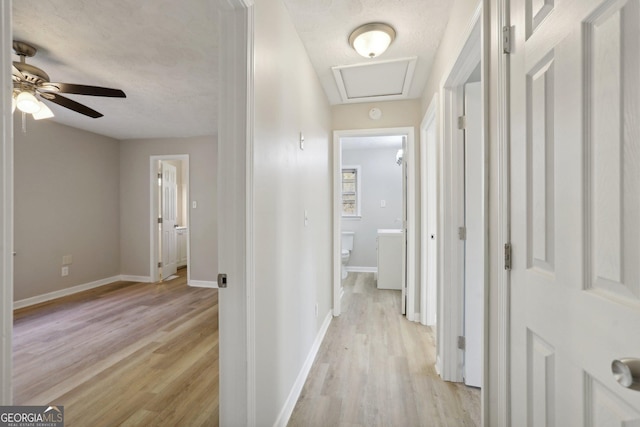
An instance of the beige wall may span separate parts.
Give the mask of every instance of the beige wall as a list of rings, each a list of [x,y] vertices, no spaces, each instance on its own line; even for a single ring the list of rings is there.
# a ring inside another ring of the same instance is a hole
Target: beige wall
[[[190,279],[201,281],[215,281],[217,273],[217,227],[216,182],[217,140],[215,136],[205,137],[135,140],[123,141],[120,146],[120,240],[120,254],[121,274],[146,277],[150,275],[150,156],[155,155],[189,155],[190,189],[189,187],[190,202],[197,201],[197,209],[189,209],[190,245],[191,250]]]
[[[332,120],[332,125],[334,130],[367,129],[380,128],[406,127],[410,126],[414,127],[417,133],[421,120],[420,100],[404,100],[402,101],[393,101],[370,103],[360,103],[337,105],[331,106]],[[382,113],[382,117],[378,120],[372,120],[369,116],[369,112],[372,107],[377,107],[381,109]]]
[[[150,277],[149,244],[149,172],[151,155],[186,154],[190,156],[191,199],[199,202],[196,209],[187,209],[191,222],[191,259],[190,272],[192,280],[215,281],[217,273],[216,175],[217,143],[215,137],[121,141],[44,120],[36,121],[28,118],[26,134],[21,131],[21,116],[16,114],[14,119],[15,171],[15,265],[14,300],[18,301],[121,275]],[[62,258],[65,254],[73,256],[68,276],[61,277]]]
[[[14,114],[15,180],[15,265],[14,297],[16,301],[115,276],[120,274],[119,237],[120,213],[119,194],[120,183],[119,168],[119,144],[117,140],[61,125],[45,120],[35,121],[28,117],[26,134],[21,131],[21,114]],[[62,258],[65,254],[74,257],[68,276],[61,277]]]
[[[254,165],[255,249],[256,310],[255,315],[256,359],[256,415],[259,425],[273,425],[283,407],[325,318],[331,309],[332,281],[332,223],[330,158],[331,120],[328,102],[295,29],[281,0],[261,0],[255,4],[255,142]],[[299,149],[299,131],[305,135],[305,151]],[[308,227],[304,225],[304,210],[308,211]],[[316,302],[319,315],[315,315]]]

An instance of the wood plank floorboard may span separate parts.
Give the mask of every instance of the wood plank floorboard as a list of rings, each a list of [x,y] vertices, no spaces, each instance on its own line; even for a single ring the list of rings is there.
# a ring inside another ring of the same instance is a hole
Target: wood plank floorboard
[[[343,314],[332,321],[291,417],[288,427],[326,427],[331,426],[348,427],[394,426],[413,427],[455,427],[480,426],[480,390],[463,385],[441,381],[435,370],[435,337],[431,328],[409,321],[400,314],[400,291],[377,290],[373,273],[350,273],[344,284],[345,292],[342,302]]]
[[[18,405],[64,405],[66,426],[218,426],[218,289],[194,288],[186,285],[186,269],[180,269],[177,278],[170,281],[152,284],[128,282],[119,282],[16,311],[14,315],[14,402]]]

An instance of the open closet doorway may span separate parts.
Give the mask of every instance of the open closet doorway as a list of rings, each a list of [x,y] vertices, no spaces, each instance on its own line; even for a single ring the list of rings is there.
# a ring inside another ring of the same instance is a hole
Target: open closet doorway
[[[187,284],[190,280],[189,263],[190,256],[189,249],[190,232],[189,223],[189,155],[171,155],[169,156],[151,156],[151,210],[151,240],[150,244],[152,281],[166,280],[175,276],[179,268],[187,268]]]
[[[442,172],[438,175],[442,181],[439,187],[441,194],[450,196],[438,198],[442,204],[441,231],[442,238],[438,245],[439,260],[437,323],[438,350],[436,368],[443,379],[483,388],[485,302],[487,262],[487,190],[485,105],[486,99],[484,93],[481,36],[481,12],[480,7],[471,22],[465,42],[442,85],[442,141],[438,146],[442,151]]]
[[[415,226],[415,190],[416,170],[414,164],[414,128],[390,128],[386,129],[370,129],[334,132],[334,316],[341,314],[340,301],[343,294],[342,280],[345,273],[375,273],[378,289],[396,289],[401,291],[401,311],[412,321],[415,316],[415,261],[416,257]],[[371,180],[381,179],[380,173],[386,169],[390,175],[377,184]],[[377,189],[385,193],[373,192],[367,190]],[[345,251],[350,251],[345,258]]]

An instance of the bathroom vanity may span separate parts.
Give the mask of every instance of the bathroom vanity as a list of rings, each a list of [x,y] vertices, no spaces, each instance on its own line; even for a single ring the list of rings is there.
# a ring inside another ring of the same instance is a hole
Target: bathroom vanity
[[[402,254],[403,234],[401,229],[378,229],[377,234],[377,263],[378,267],[377,282],[378,289],[388,289],[401,290],[402,274]]]

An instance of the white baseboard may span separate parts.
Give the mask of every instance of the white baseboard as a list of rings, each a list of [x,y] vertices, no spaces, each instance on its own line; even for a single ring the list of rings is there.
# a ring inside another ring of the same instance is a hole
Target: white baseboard
[[[188,285],[193,287],[214,288],[218,288],[218,284],[217,281],[209,281],[193,280],[188,281]]]
[[[153,282],[150,276],[142,276],[124,275],[120,275],[119,277],[119,281],[129,281],[134,282],[149,283]]]
[[[288,423],[301,392],[322,342],[333,317],[331,311],[329,311],[326,316],[309,353],[306,360],[301,369],[285,403],[273,427],[285,427]]]
[[[64,289],[32,297],[17,301],[14,301],[14,310],[53,300],[62,297],[102,286],[114,282],[120,281],[122,276],[113,276],[113,277],[102,279],[88,283],[79,285]]]
[[[347,266],[346,269],[349,272],[354,272],[373,273],[377,273],[377,267],[371,267],[351,266]]]

